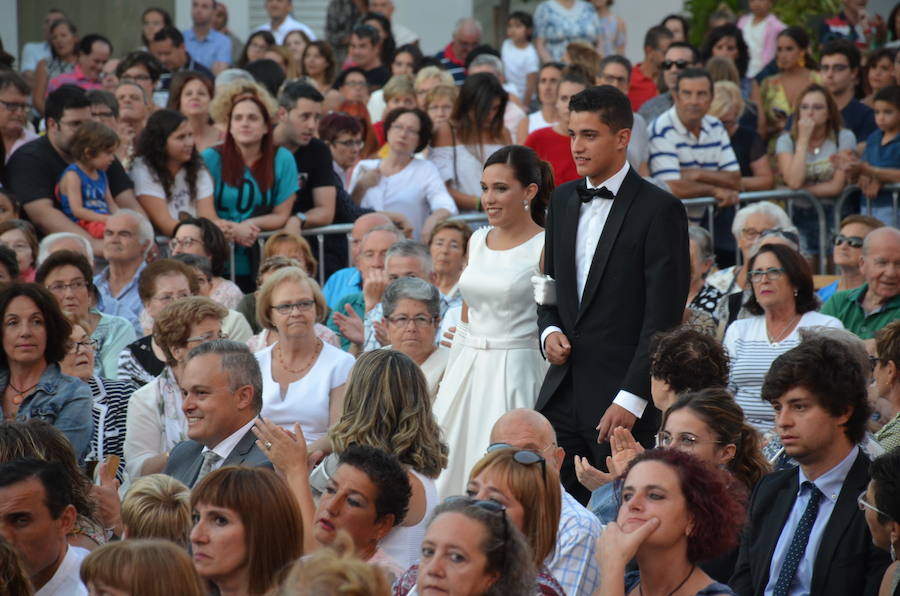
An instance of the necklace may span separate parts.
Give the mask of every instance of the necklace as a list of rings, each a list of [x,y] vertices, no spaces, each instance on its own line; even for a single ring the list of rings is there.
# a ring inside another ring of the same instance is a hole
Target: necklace
[[[686,583],[693,573],[695,571],[696,565],[692,565],[691,569],[687,575],[667,596],[672,596]],[[638,584],[640,596],[643,596],[642,586],[640,583]]]
[[[15,398],[13,399],[14,403],[19,404],[26,393],[37,386],[39,382],[32,385],[23,389],[19,389],[12,383],[10,378],[8,382],[8,386],[14,390],[16,394]]]
[[[285,371],[302,376],[307,372],[316,361],[318,356],[322,349],[323,342],[317,338],[316,342],[316,346],[312,355],[308,363],[303,367],[297,370],[288,367],[283,358],[283,352],[281,344],[277,345],[277,356],[279,364]]]
[[[773,335],[768,332],[768,321],[766,324],[768,338],[771,344],[775,344],[779,343],[802,315],[796,315],[791,318],[785,326],[780,330],[778,334]]]

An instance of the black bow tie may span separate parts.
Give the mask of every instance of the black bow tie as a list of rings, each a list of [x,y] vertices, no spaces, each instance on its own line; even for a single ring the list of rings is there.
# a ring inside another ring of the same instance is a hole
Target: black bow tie
[[[595,188],[579,187],[576,188],[578,196],[583,203],[588,203],[597,198],[610,199],[614,199],[615,197],[614,193],[605,187]]]

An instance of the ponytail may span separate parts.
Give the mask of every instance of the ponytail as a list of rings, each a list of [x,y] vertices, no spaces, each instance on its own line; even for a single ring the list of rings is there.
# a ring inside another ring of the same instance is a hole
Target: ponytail
[[[731,469],[736,479],[740,481],[750,493],[760,479],[771,471],[770,465],[763,455],[758,431],[744,421],[741,426],[739,435],[736,439],[736,450]]]
[[[545,226],[546,213],[549,206],[552,193],[555,187],[554,174],[551,164],[545,160],[541,160],[539,165],[541,176],[541,183],[535,196],[531,203],[531,215],[534,222],[541,227]]]

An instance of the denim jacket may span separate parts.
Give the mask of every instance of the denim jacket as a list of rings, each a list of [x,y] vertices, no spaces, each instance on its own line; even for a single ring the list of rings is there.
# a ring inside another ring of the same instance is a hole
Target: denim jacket
[[[58,364],[50,363],[44,371],[37,386],[24,400],[19,409],[16,420],[22,422],[35,418],[44,420],[65,434],[72,444],[79,463],[82,464],[89,451],[93,431],[92,398],[89,386],[79,379],[62,374]],[[0,369],[0,389],[5,389],[9,380],[9,369]]]

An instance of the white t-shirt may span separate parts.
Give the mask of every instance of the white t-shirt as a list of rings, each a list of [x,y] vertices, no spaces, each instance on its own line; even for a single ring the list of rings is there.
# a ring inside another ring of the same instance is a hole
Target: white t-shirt
[[[83,560],[90,552],[83,548],[69,545],[65,556],[53,576],[41,589],[36,591],[35,596],[88,596],[88,592],[80,579],[80,567]]]
[[[768,22],[768,19],[764,19],[755,25],[753,22],[754,18],[750,16],[742,28],[742,32],[747,45],[750,59],[746,75],[752,78],[766,65],[763,62],[763,55],[765,40],[765,33]]]
[[[530,134],[536,130],[554,125],[556,122],[547,122],[543,115],[542,110],[538,109],[538,110],[528,115],[528,133]]]
[[[414,229],[414,236],[418,238],[422,227],[429,215],[438,209],[447,209],[452,215],[458,212],[455,202],[448,192],[437,167],[430,161],[414,158],[404,169],[390,176],[382,176],[377,184],[368,190],[363,196],[360,206],[380,211],[393,211],[400,212],[408,218]],[[360,162],[354,170],[349,187],[351,194],[360,177],[367,171],[378,169],[380,160],[376,159],[368,159]]]
[[[196,218],[196,200],[192,201],[186,178],[186,173],[183,168],[176,176],[168,197],[166,195],[162,185],[140,156],[134,160],[130,174],[134,184],[134,191],[136,196],[145,195],[166,199],[168,211],[171,217],[176,220],[181,219],[181,213],[186,213]],[[212,178],[207,169],[203,166],[198,172],[195,197],[199,199],[212,196],[214,189]]]
[[[538,72],[540,65],[540,59],[536,50],[530,42],[525,48],[517,48],[511,39],[505,39],[501,48],[501,54],[506,80],[514,86],[518,97],[523,100],[526,88],[527,78],[529,74]]]
[[[272,29],[270,22],[267,22],[257,28],[256,31],[270,31],[273,35],[278,45],[283,45],[284,39],[289,32],[296,30],[300,30],[304,32],[312,42],[317,40],[317,36],[309,26],[297,20],[290,13],[277,29]]]
[[[282,395],[280,386],[274,379],[272,374],[273,352],[278,342],[255,353],[261,370],[263,382],[263,406],[260,416],[266,418],[271,418],[273,422],[288,430],[292,430],[294,423],[299,422],[307,443],[311,443],[325,435],[329,426],[330,391],[346,383],[351,369],[355,361],[352,356],[328,343],[323,342],[322,349],[315,363],[304,377],[289,385],[286,394]]]

